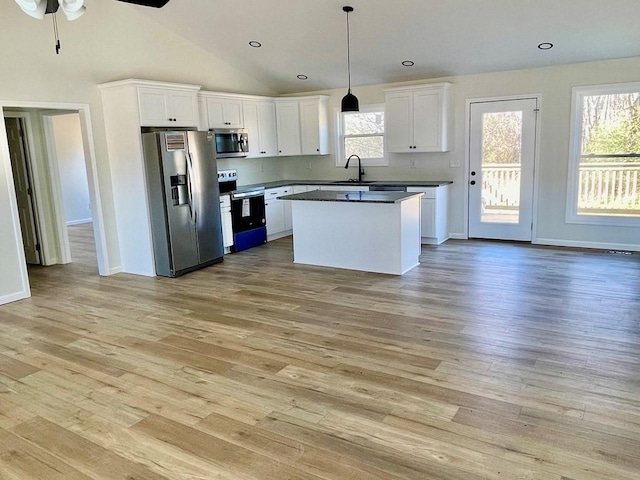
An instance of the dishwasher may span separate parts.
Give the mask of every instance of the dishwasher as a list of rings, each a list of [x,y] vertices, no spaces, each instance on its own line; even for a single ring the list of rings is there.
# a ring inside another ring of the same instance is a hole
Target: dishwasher
[[[371,184],[369,187],[369,191],[394,191],[405,192],[407,191],[406,186],[402,185],[386,185],[382,184],[382,185]]]

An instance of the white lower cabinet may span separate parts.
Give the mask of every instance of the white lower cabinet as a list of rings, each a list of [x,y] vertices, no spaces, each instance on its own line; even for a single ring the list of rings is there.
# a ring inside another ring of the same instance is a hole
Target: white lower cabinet
[[[320,189],[320,185],[295,185],[291,188],[293,188],[293,194],[309,192]]]
[[[270,241],[285,236],[285,203],[277,198],[278,197],[283,195],[283,187],[279,188],[265,189],[265,208],[267,235],[267,240]]]
[[[220,205],[222,226],[223,242],[224,249],[225,253],[229,253],[234,242],[233,239],[233,234],[230,195],[220,195]]]
[[[442,243],[449,238],[448,225],[448,185],[436,187],[408,187],[406,192],[419,192],[424,193],[421,202],[421,235],[423,244],[432,244],[437,245]]]

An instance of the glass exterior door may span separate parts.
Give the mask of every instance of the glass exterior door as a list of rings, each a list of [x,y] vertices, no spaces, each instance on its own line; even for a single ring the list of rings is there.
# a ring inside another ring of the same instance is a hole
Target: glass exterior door
[[[531,241],[532,219],[537,99],[532,99],[471,103],[470,134],[469,207],[469,237],[527,241]]]

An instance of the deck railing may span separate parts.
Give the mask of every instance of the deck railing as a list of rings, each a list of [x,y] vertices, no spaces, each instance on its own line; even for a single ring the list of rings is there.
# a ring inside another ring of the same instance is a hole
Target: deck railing
[[[582,162],[579,169],[579,194],[578,213],[585,214],[596,214],[605,211],[609,214],[629,215],[633,216],[640,215],[640,162],[600,162],[596,163]],[[520,196],[520,164],[501,164],[499,165],[486,165],[482,167],[483,203],[485,208],[513,209],[518,207]]]
[[[484,209],[516,209],[519,207],[520,195],[520,164],[500,164],[498,165],[484,165],[482,168],[482,201]]]
[[[579,170],[579,194],[578,213],[589,214],[596,214],[605,209],[609,213],[632,214],[640,214],[640,162],[599,162],[597,163],[581,163]]]

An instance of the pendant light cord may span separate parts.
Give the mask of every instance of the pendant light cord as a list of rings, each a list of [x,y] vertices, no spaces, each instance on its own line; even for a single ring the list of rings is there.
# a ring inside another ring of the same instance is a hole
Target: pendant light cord
[[[50,15],[52,15],[53,26],[54,32],[55,44],[56,54],[59,54],[60,48],[60,43],[59,38],[57,21],[55,12],[54,12]]]
[[[348,93],[351,93],[351,87],[350,80],[351,82],[350,63],[350,36],[349,15],[349,11],[346,11],[347,17],[347,35],[348,57]]]

